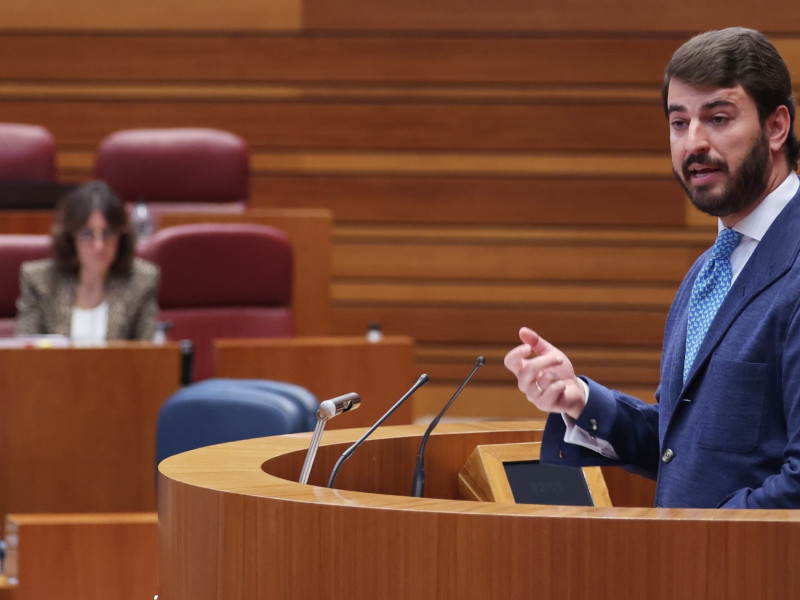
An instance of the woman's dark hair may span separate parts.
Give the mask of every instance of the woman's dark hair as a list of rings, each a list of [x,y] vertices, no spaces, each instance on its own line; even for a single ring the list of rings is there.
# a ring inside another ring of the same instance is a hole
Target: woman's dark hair
[[[666,68],[662,89],[662,100],[664,110],[668,117],[668,91],[670,80],[675,77],[693,86],[730,88],[739,85],[755,100],[762,128],[768,117],[780,106],[786,106],[790,116],[790,129],[786,144],[787,157],[790,165],[797,171],[800,152],[800,143],[794,130],[795,116],[795,106],[789,70],[776,48],[765,35],[755,30],[737,27],[705,32],[690,39],[677,50]]]
[[[110,274],[125,274],[129,272],[133,261],[136,242],[135,235],[129,224],[127,212],[123,203],[107,183],[97,180],[80,185],[60,199],[56,208],[52,232],[56,266],[61,271],[67,273],[77,273],[80,267],[77,256],[75,236],[86,224],[92,211],[98,210],[103,214],[110,228],[119,235],[117,255],[110,268]]]

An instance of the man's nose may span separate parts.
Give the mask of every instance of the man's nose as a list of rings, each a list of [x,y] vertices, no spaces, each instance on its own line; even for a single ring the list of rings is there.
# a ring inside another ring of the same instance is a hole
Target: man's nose
[[[690,123],[686,141],[687,146],[686,149],[687,153],[696,154],[709,152],[710,144],[707,128],[701,122],[695,121]]]

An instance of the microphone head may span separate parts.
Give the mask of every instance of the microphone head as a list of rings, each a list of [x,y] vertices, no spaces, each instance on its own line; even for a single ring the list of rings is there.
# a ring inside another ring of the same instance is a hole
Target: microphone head
[[[361,401],[360,396],[356,393],[349,393],[321,402],[317,414],[317,418],[321,420],[327,420],[343,412],[357,409],[360,405]]]
[[[485,363],[486,362],[484,357],[482,356],[478,356],[476,362],[476,366],[479,367],[483,366]]]
[[[327,420],[331,418],[336,415],[336,405],[330,400],[326,400],[321,402],[317,412],[317,418],[321,420]]]

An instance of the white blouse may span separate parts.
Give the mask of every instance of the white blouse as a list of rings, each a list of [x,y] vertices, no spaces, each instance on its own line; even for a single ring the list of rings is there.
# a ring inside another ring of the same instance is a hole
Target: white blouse
[[[107,336],[108,316],[109,305],[107,301],[103,301],[100,305],[91,309],[84,309],[76,307],[72,307],[70,334],[71,339],[76,342],[104,342]]]

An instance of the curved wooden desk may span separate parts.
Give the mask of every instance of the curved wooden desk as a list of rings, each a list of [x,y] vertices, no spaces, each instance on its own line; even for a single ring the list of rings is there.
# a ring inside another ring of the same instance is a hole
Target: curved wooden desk
[[[308,487],[295,483],[308,447],[309,433],[237,442],[192,451],[169,458],[160,466],[160,596],[161,600],[247,599],[282,599],[536,598],[566,600],[582,598],[707,600],[711,599],[796,598],[800,583],[800,511],[673,510],[646,508],[587,508],[483,503],[457,500],[457,472],[476,445],[538,440],[538,423],[483,423],[443,425],[428,443],[426,492],[431,498],[407,498],[422,426],[380,428],[341,468],[335,490],[320,487],[340,453],[365,430],[326,431]]]

